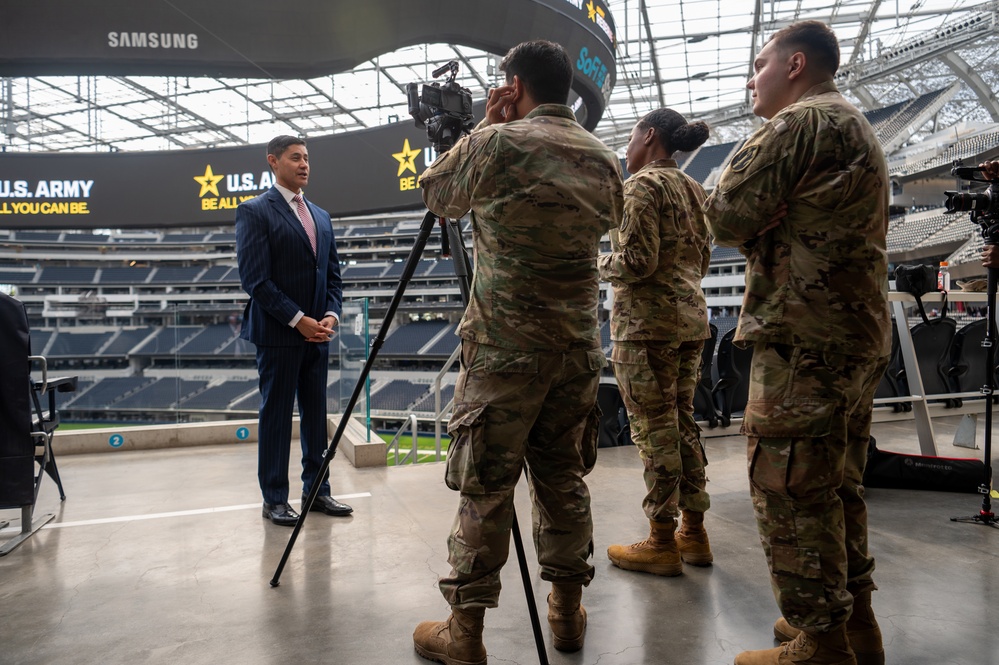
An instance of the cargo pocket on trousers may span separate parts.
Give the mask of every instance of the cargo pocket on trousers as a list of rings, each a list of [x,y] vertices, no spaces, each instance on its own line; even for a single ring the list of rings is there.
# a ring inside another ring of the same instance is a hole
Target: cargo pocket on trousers
[[[807,466],[815,466],[795,457],[795,440],[826,437],[831,433],[836,412],[836,403],[831,400],[770,401],[751,400],[746,408],[741,433],[749,437],[749,478],[754,485],[763,490],[790,496],[794,487],[799,487],[802,479],[799,474],[794,476],[795,470],[808,472]],[[830,460],[814,460],[819,465],[827,465]],[[799,445],[798,454],[804,450]]]
[[[471,574],[474,568],[475,559],[477,555],[477,551],[452,535],[448,540],[448,547],[449,553],[448,562],[456,572],[463,574]]]
[[[662,403],[662,392],[649,362],[647,349],[638,347],[614,346],[611,352],[611,360],[620,391],[630,415],[644,415],[647,409],[654,408]]]
[[[795,577],[815,580],[821,579],[822,575],[820,553],[815,549],[778,545],[772,545],[771,550],[772,569],[774,573],[788,575]]]
[[[600,425],[602,416],[602,412],[596,402],[587,417],[581,441],[581,455],[584,469],[583,474],[584,476],[590,473],[595,466],[597,460],[599,440]]]
[[[836,402],[832,400],[812,400],[790,400],[776,401],[750,400],[745,409],[744,420],[740,431],[742,435],[764,438],[816,438],[830,435],[836,410]]]
[[[451,437],[447,454],[445,480],[447,486],[453,490],[471,494],[482,494],[483,488],[479,477],[477,464],[484,456],[484,436],[485,420],[483,414],[487,406],[485,402],[456,402],[448,426],[448,432]]]

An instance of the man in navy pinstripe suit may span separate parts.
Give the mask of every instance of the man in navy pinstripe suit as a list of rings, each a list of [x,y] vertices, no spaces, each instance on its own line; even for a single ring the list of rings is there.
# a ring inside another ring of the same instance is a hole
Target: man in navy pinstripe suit
[[[258,433],[258,475],[263,497],[263,516],[278,525],[293,526],[300,516],[288,503],[289,488],[288,473],[294,402],[297,394],[301,426],[303,499],[316,481],[321,483],[319,494],[311,509],[331,515],[348,515],[352,508],[331,498],[328,476],[317,479],[327,444],[326,388],[329,346],[339,320],[342,301],[342,284],[336,247],[329,213],[305,200],[301,189],[309,183],[309,154],[303,139],[280,135],[268,143],[267,160],[275,176],[276,185],[263,194],[241,204],[236,211],[237,260],[242,287],[251,298],[245,309],[241,337],[255,344],[261,398]]]

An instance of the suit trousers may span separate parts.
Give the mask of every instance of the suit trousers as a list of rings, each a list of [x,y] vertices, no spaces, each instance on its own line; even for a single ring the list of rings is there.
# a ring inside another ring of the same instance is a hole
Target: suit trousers
[[[588,584],[595,572],[588,560],[593,550],[589,491],[583,477],[595,464],[599,418],[596,397],[600,370],[605,362],[601,351],[524,352],[462,340],[462,368],[455,388],[455,405],[448,429],[452,436],[447,455],[446,484],[461,493],[459,507],[448,543],[451,573],[440,580],[439,588],[452,607],[496,607],[500,590],[500,570],[507,560],[513,515],[514,490],[526,462],[528,484],[533,505],[532,518],[533,534],[542,580]]]
[[[771,582],[780,611],[791,625],[813,632],[826,632],[846,623],[852,610],[853,596],[876,588],[872,578],[875,562],[868,549],[868,519],[862,483],[870,435],[874,394],[888,359],[832,355],[782,344],[757,343],[753,354],[748,402],[742,432],[748,435],[748,459],[751,494],[762,543],[771,573]]]
[[[310,492],[323,461],[323,454],[327,447],[327,384],[329,343],[303,342],[295,346],[258,346],[256,355],[262,401],[259,414],[258,439],[258,477],[264,501],[271,504],[286,503],[289,496],[288,475],[293,412],[297,394],[300,419],[303,495]],[[321,481],[319,496],[331,494],[327,473]]]

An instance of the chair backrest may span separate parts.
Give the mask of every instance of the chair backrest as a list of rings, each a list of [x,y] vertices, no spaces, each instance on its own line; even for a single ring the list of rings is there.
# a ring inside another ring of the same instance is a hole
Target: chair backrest
[[[981,319],[967,324],[955,333],[951,348],[951,377],[954,390],[958,392],[968,392],[978,390],[985,385],[987,378],[987,360],[986,349],[981,346],[986,334],[987,324],[987,319]],[[998,384],[993,378],[993,387]]]
[[[22,303],[4,293],[0,293],[0,362],[0,421],[0,507],[19,507],[32,505],[34,501],[34,460],[35,448],[31,433],[30,383],[29,369],[30,341],[26,314]]]
[[[710,337],[704,341],[699,381],[693,400],[695,419],[713,422],[715,418],[715,408],[711,400],[712,377],[712,364],[717,338],[718,328],[713,324],[709,324],[710,332]]]
[[[922,381],[924,394],[930,395],[947,393],[951,391],[948,378],[951,362],[951,344],[956,332],[956,322],[951,318],[941,317],[917,324],[911,330],[912,339]]]
[[[723,335],[718,344],[717,362],[718,380],[713,391],[719,399],[719,408],[724,416],[729,416],[735,413],[744,411],[748,398],[748,394],[751,362],[753,353],[752,348],[743,349],[734,345],[734,337],[737,329],[733,328]]]
[[[896,324],[893,318],[892,323],[892,341],[889,362],[876,390],[874,398],[881,398],[896,397],[905,394],[901,390],[899,385],[895,380],[895,367],[899,357],[900,340]]]
[[[702,353],[701,378],[703,382],[706,375],[710,385],[711,371],[711,367],[718,335],[718,328],[713,324],[709,323],[710,337],[704,341],[704,347]]]

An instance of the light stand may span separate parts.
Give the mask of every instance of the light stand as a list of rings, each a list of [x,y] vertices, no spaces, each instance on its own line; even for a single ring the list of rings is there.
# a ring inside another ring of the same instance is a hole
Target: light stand
[[[325,477],[349,419],[384,340],[406,289],[418,265],[430,235],[438,221],[442,227],[442,253],[449,254],[448,245],[456,249],[452,252],[455,273],[458,278],[463,302],[467,308],[470,292],[470,264],[462,238],[458,220],[446,221],[428,210],[421,224],[415,243],[406,262],[397,288],[377,334],[371,345],[371,350],[327,450],[323,454],[323,462],[316,477],[320,479]],[[548,665],[548,660],[522,538],[516,514],[514,510],[512,528],[514,541],[536,644],[541,665]],[[321,483],[316,481],[301,508],[300,515],[270,584],[273,588],[279,586],[281,575],[300,532],[318,494]]]

